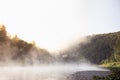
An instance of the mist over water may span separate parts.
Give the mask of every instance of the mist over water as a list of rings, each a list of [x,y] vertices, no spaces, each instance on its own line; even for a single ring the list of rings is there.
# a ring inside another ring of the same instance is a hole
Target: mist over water
[[[37,66],[6,66],[0,67],[0,80],[69,80],[67,79],[69,75],[79,71],[94,71],[92,70],[97,71],[108,71],[105,69],[99,68],[95,66],[91,66],[90,64],[78,64],[80,65],[74,64],[58,64],[60,63],[56,64],[43,65]]]
[[[80,60],[84,62],[81,62],[78,60],[79,63],[77,63],[76,58],[80,58],[81,59],[80,57],[76,57],[76,54],[74,53],[78,53],[77,48],[76,46],[72,45],[72,49],[71,46],[64,50],[67,50],[71,52],[64,52],[62,56],[60,55],[56,55],[51,53],[44,49],[40,48],[37,47],[33,44],[28,43],[23,40],[19,39],[16,35],[14,38],[11,38],[7,36],[7,32],[5,28],[6,27],[2,25],[0,31],[1,35],[0,33],[0,80],[68,80],[68,76],[76,72],[83,71],[105,71],[107,70],[98,67],[92,64],[88,63],[88,62],[86,59]],[[90,41],[89,39],[85,38],[82,41],[81,39],[81,43],[85,44]],[[70,55],[71,58],[68,60],[73,62],[67,62],[63,59],[66,58]],[[73,56],[75,58],[75,62],[73,58]],[[83,58],[85,58],[81,56],[83,55],[80,56]],[[75,45],[77,44],[76,42]],[[72,53],[72,57],[71,55]]]

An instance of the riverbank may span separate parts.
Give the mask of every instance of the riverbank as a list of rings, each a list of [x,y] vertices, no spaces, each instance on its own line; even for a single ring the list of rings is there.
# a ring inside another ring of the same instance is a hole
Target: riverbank
[[[93,76],[100,76],[101,77],[106,76],[112,73],[110,72],[112,71],[96,71],[92,70],[94,71],[83,71],[77,72],[73,74],[69,77],[68,76],[68,80],[92,80],[93,78]]]

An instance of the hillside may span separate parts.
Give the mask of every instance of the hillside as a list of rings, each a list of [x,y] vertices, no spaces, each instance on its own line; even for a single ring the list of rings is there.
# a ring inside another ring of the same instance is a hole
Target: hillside
[[[120,32],[112,32],[114,33],[100,34],[89,36],[86,37],[86,38],[88,42],[82,43],[81,42],[73,47],[72,47],[67,50],[63,52],[61,52],[61,55],[63,59],[63,61],[70,62],[82,61],[86,61],[96,64],[106,63],[115,62],[120,62]]]
[[[0,25],[0,65],[9,65],[13,64],[20,65],[29,65],[34,64],[47,63],[52,62],[53,58],[54,59],[47,50],[41,48],[35,47],[37,46],[33,43],[29,43],[17,37],[17,35],[11,38],[10,36],[7,36],[11,34],[8,34],[4,25]]]
[[[79,43],[74,45],[75,46],[71,46],[69,49],[59,53],[61,54],[57,56],[55,56],[51,55],[47,50],[40,48],[36,47],[35,43],[29,43],[17,37],[17,35],[13,37],[7,36],[11,34],[8,34],[4,25],[1,25],[0,28],[0,65],[7,65],[4,63],[14,64],[12,63],[25,65],[28,64],[32,64],[49,63],[54,62],[75,63],[88,62],[96,64],[100,64],[102,63],[104,64],[115,65],[119,63],[120,63],[120,31],[118,32],[109,33],[105,34],[100,34],[89,36],[84,37],[85,41],[81,42],[81,38]]]

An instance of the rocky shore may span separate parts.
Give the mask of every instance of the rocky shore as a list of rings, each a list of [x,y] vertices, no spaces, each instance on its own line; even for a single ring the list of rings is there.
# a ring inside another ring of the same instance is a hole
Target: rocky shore
[[[110,74],[112,72],[108,71],[79,71],[81,72],[77,72],[73,74],[72,73],[70,77],[68,77],[68,80],[92,80],[93,78],[93,76],[106,76]]]

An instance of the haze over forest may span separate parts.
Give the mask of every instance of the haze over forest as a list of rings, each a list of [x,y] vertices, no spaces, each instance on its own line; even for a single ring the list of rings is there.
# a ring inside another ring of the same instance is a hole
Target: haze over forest
[[[0,24],[4,24],[0,26],[0,80],[112,80],[120,80],[120,0],[0,0]]]
[[[31,1],[23,0],[1,0],[0,3],[1,3],[0,8],[1,12],[0,13],[0,22],[1,24],[5,24],[7,28],[6,28],[9,33],[13,36],[13,35],[17,34],[19,38],[23,39],[26,41],[35,41],[37,46],[39,46],[43,48],[45,48],[50,51],[54,51],[57,50],[62,49],[68,45],[74,40],[78,39],[82,36],[86,36],[89,35],[106,33],[115,32],[120,30],[120,14],[120,4],[119,6],[120,1],[118,0],[90,0],[92,1],[86,0],[29,0]]]
[[[119,31],[117,32],[102,34],[92,35],[83,37],[79,40],[76,40],[79,42],[73,42],[73,45],[72,45],[68,48],[63,51],[62,51],[55,53],[54,54],[48,51],[47,50],[36,46],[35,42],[33,42],[29,43],[21,39],[16,35],[13,37],[10,36],[6,30],[6,27],[3,25],[1,25],[0,28],[0,64],[3,65],[14,65],[12,64],[21,65],[33,65],[37,64],[37,65],[41,64],[56,63],[56,62],[63,63],[76,63],[74,64],[83,63],[88,63],[99,64],[103,63],[118,62],[120,61],[120,49],[119,51],[120,43],[120,33]],[[56,54],[58,55],[53,55]]]

